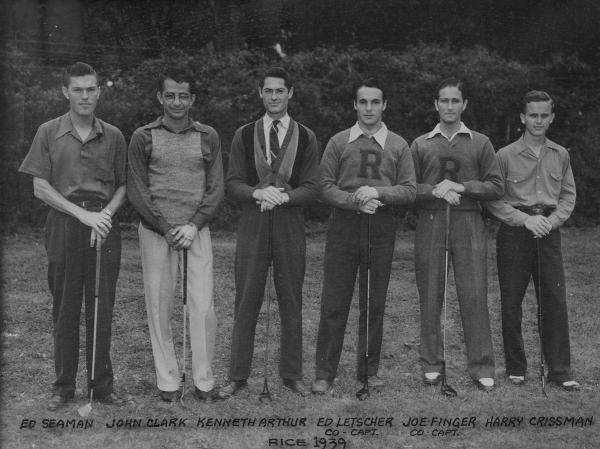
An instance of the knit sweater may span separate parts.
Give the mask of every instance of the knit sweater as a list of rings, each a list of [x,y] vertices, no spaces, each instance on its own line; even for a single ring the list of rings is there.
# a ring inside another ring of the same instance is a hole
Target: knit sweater
[[[370,186],[376,188],[380,201],[387,205],[408,205],[414,201],[416,192],[414,168],[407,142],[401,136],[389,131],[383,148],[373,139],[363,135],[349,143],[350,128],[336,134],[330,139],[324,152],[320,167],[320,182],[321,194],[324,201],[333,206],[345,209],[358,210],[359,205],[352,200],[351,194],[362,186]]]
[[[504,192],[504,185],[498,162],[497,162],[492,144],[486,136],[471,130],[471,136],[466,133],[459,133],[450,141],[440,133],[433,136],[428,133],[416,138],[411,146],[417,182],[416,204],[418,208],[427,209],[444,209],[447,204],[445,200],[436,198],[432,193],[434,186],[446,178],[455,182],[463,184],[465,190],[461,193],[460,205],[453,208],[460,210],[481,210],[480,201],[490,201],[501,197]]]

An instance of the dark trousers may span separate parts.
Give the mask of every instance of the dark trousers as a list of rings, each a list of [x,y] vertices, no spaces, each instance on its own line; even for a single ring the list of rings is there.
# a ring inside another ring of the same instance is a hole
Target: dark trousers
[[[48,279],[50,291],[53,298],[54,348],[56,379],[55,391],[63,397],[74,397],[79,355],[79,328],[82,300],[85,295],[87,388],[91,386],[94,312],[94,297],[96,249],[90,246],[90,229],[71,216],[51,209],[46,220],[46,237],[45,242],[48,259]],[[113,219],[113,227],[102,247],[97,326],[94,396],[101,397],[111,393],[113,389],[113,373],[110,358],[111,325],[116,283],[120,266],[121,244],[119,224]]]
[[[449,236],[449,261],[453,268],[467,353],[468,374],[474,379],[485,377],[494,377],[495,365],[489,318],[487,299],[487,245],[485,224],[479,211],[455,211],[451,209]],[[420,209],[415,238],[415,259],[416,279],[420,300],[421,329],[420,354],[423,372],[441,372],[443,360],[443,345],[440,321],[443,303],[444,285],[446,211]]]
[[[507,374],[512,375],[525,376],[527,364],[522,335],[522,304],[525,292],[532,277],[537,295],[541,292],[541,320],[543,353],[549,369],[548,380],[563,382],[571,379],[570,366],[570,349],[565,282],[561,248],[561,235],[558,229],[554,230],[547,236],[536,240],[530,231],[523,227],[513,227],[502,224],[497,235],[497,260],[501,299],[503,339]],[[540,263],[538,267],[537,245],[539,245],[539,255]]]
[[[230,380],[241,380],[249,378],[253,355],[256,326],[264,296],[270,255],[268,251],[269,213],[260,211],[255,207],[244,210],[240,218],[236,249],[235,268],[235,279],[236,291],[233,334],[231,343]],[[305,271],[305,235],[303,209],[291,207],[273,209],[273,229],[272,236],[273,258],[273,275],[281,324],[280,346],[281,350],[279,373],[282,378],[298,380],[302,379],[302,289]]]
[[[316,378],[332,381],[336,376],[342,349],[346,326],[355,284],[357,270],[360,265],[359,297],[367,285],[367,268],[366,261],[368,248],[367,233],[367,215],[335,208],[330,218],[326,241],[323,286],[321,302],[321,312],[316,351]],[[368,376],[376,375],[378,371],[382,339],[385,305],[395,241],[395,225],[391,211],[380,211],[371,216],[371,268],[370,273],[369,306],[368,365],[365,371],[366,319],[367,306],[366,301],[359,301],[359,335],[357,353],[357,378],[362,381],[366,370]]]

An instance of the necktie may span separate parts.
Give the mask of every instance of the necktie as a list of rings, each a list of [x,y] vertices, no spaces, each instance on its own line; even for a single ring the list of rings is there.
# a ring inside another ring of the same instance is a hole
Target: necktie
[[[279,120],[274,120],[269,134],[269,138],[271,157],[271,164],[274,164],[278,156],[280,149],[278,135],[278,128]]]

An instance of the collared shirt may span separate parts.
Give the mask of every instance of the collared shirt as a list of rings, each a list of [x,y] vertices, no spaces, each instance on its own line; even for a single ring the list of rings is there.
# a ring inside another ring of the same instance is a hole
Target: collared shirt
[[[449,137],[442,132],[439,122],[434,129],[428,134],[426,138],[429,139],[433,138],[435,135],[440,134],[445,137],[448,141],[452,141],[455,136],[459,134],[468,134],[472,140],[473,136],[471,130],[461,121],[459,129],[453,134]]]
[[[34,138],[29,151],[20,167],[19,171],[45,180],[64,197],[76,196],[83,198],[102,199],[110,202],[116,189],[126,183],[126,145],[122,133],[114,126],[94,117],[91,132],[83,142],[72,123],[70,114],[67,113],[40,126]]]
[[[505,183],[505,195],[500,199],[487,204],[487,208],[500,220],[511,226],[523,226],[529,215],[514,208],[536,206],[555,207],[554,212],[548,217],[554,228],[561,225],[568,219],[574,208],[576,196],[575,184],[570,164],[569,154],[565,148],[547,139],[541,149],[538,157],[526,144],[522,138],[498,151],[497,157]]]
[[[267,162],[271,164],[270,137],[270,133],[273,121],[275,121],[267,114],[263,115],[263,120],[265,139],[265,147]],[[289,127],[290,123],[290,116],[286,113],[279,121],[277,129],[277,134],[280,148],[282,144]]]
[[[173,227],[165,218],[153,202],[149,187],[149,165],[152,152],[152,129],[163,128],[170,132],[176,132],[166,126],[163,121],[163,116],[151,123],[135,130],[131,139],[128,152],[128,174],[127,183],[128,198],[142,218],[143,223],[154,230],[159,231],[165,234]],[[224,192],[222,159],[220,141],[218,134],[212,127],[190,120],[188,126],[177,133],[197,132],[201,133],[201,148],[206,176],[206,187],[204,195],[196,213],[190,221],[200,229],[209,222],[216,212],[218,206],[222,200]]]
[[[385,124],[382,121],[380,129],[374,134],[370,136],[364,133],[364,132],[357,121],[350,130],[350,133],[348,143],[350,143],[357,139],[362,135],[364,135],[368,138],[372,137],[379,145],[382,149],[384,147],[388,134],[388,130]]]

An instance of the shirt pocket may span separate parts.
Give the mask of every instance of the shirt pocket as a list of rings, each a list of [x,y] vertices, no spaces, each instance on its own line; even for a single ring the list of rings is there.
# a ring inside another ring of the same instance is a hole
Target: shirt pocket
[[[89,176],[95,180],[105,184],[113,183],[115,179],[112,160],[110,152],[104,147],[94,145],[90,145],[83,149],[81,155],[83,164],[86,168]]]
[[[550,172],[550,176],[548,178],[548,184],[549,192],[552,197],[558,199],[559,194],[561,189],[563,176],[562,173],[554,172]]]
[[[526,181],[527,179],[525,175],[517,173],[508,174],[506,178],[506,190],[508,194],[516,198],[521,198],[526,191]]]

